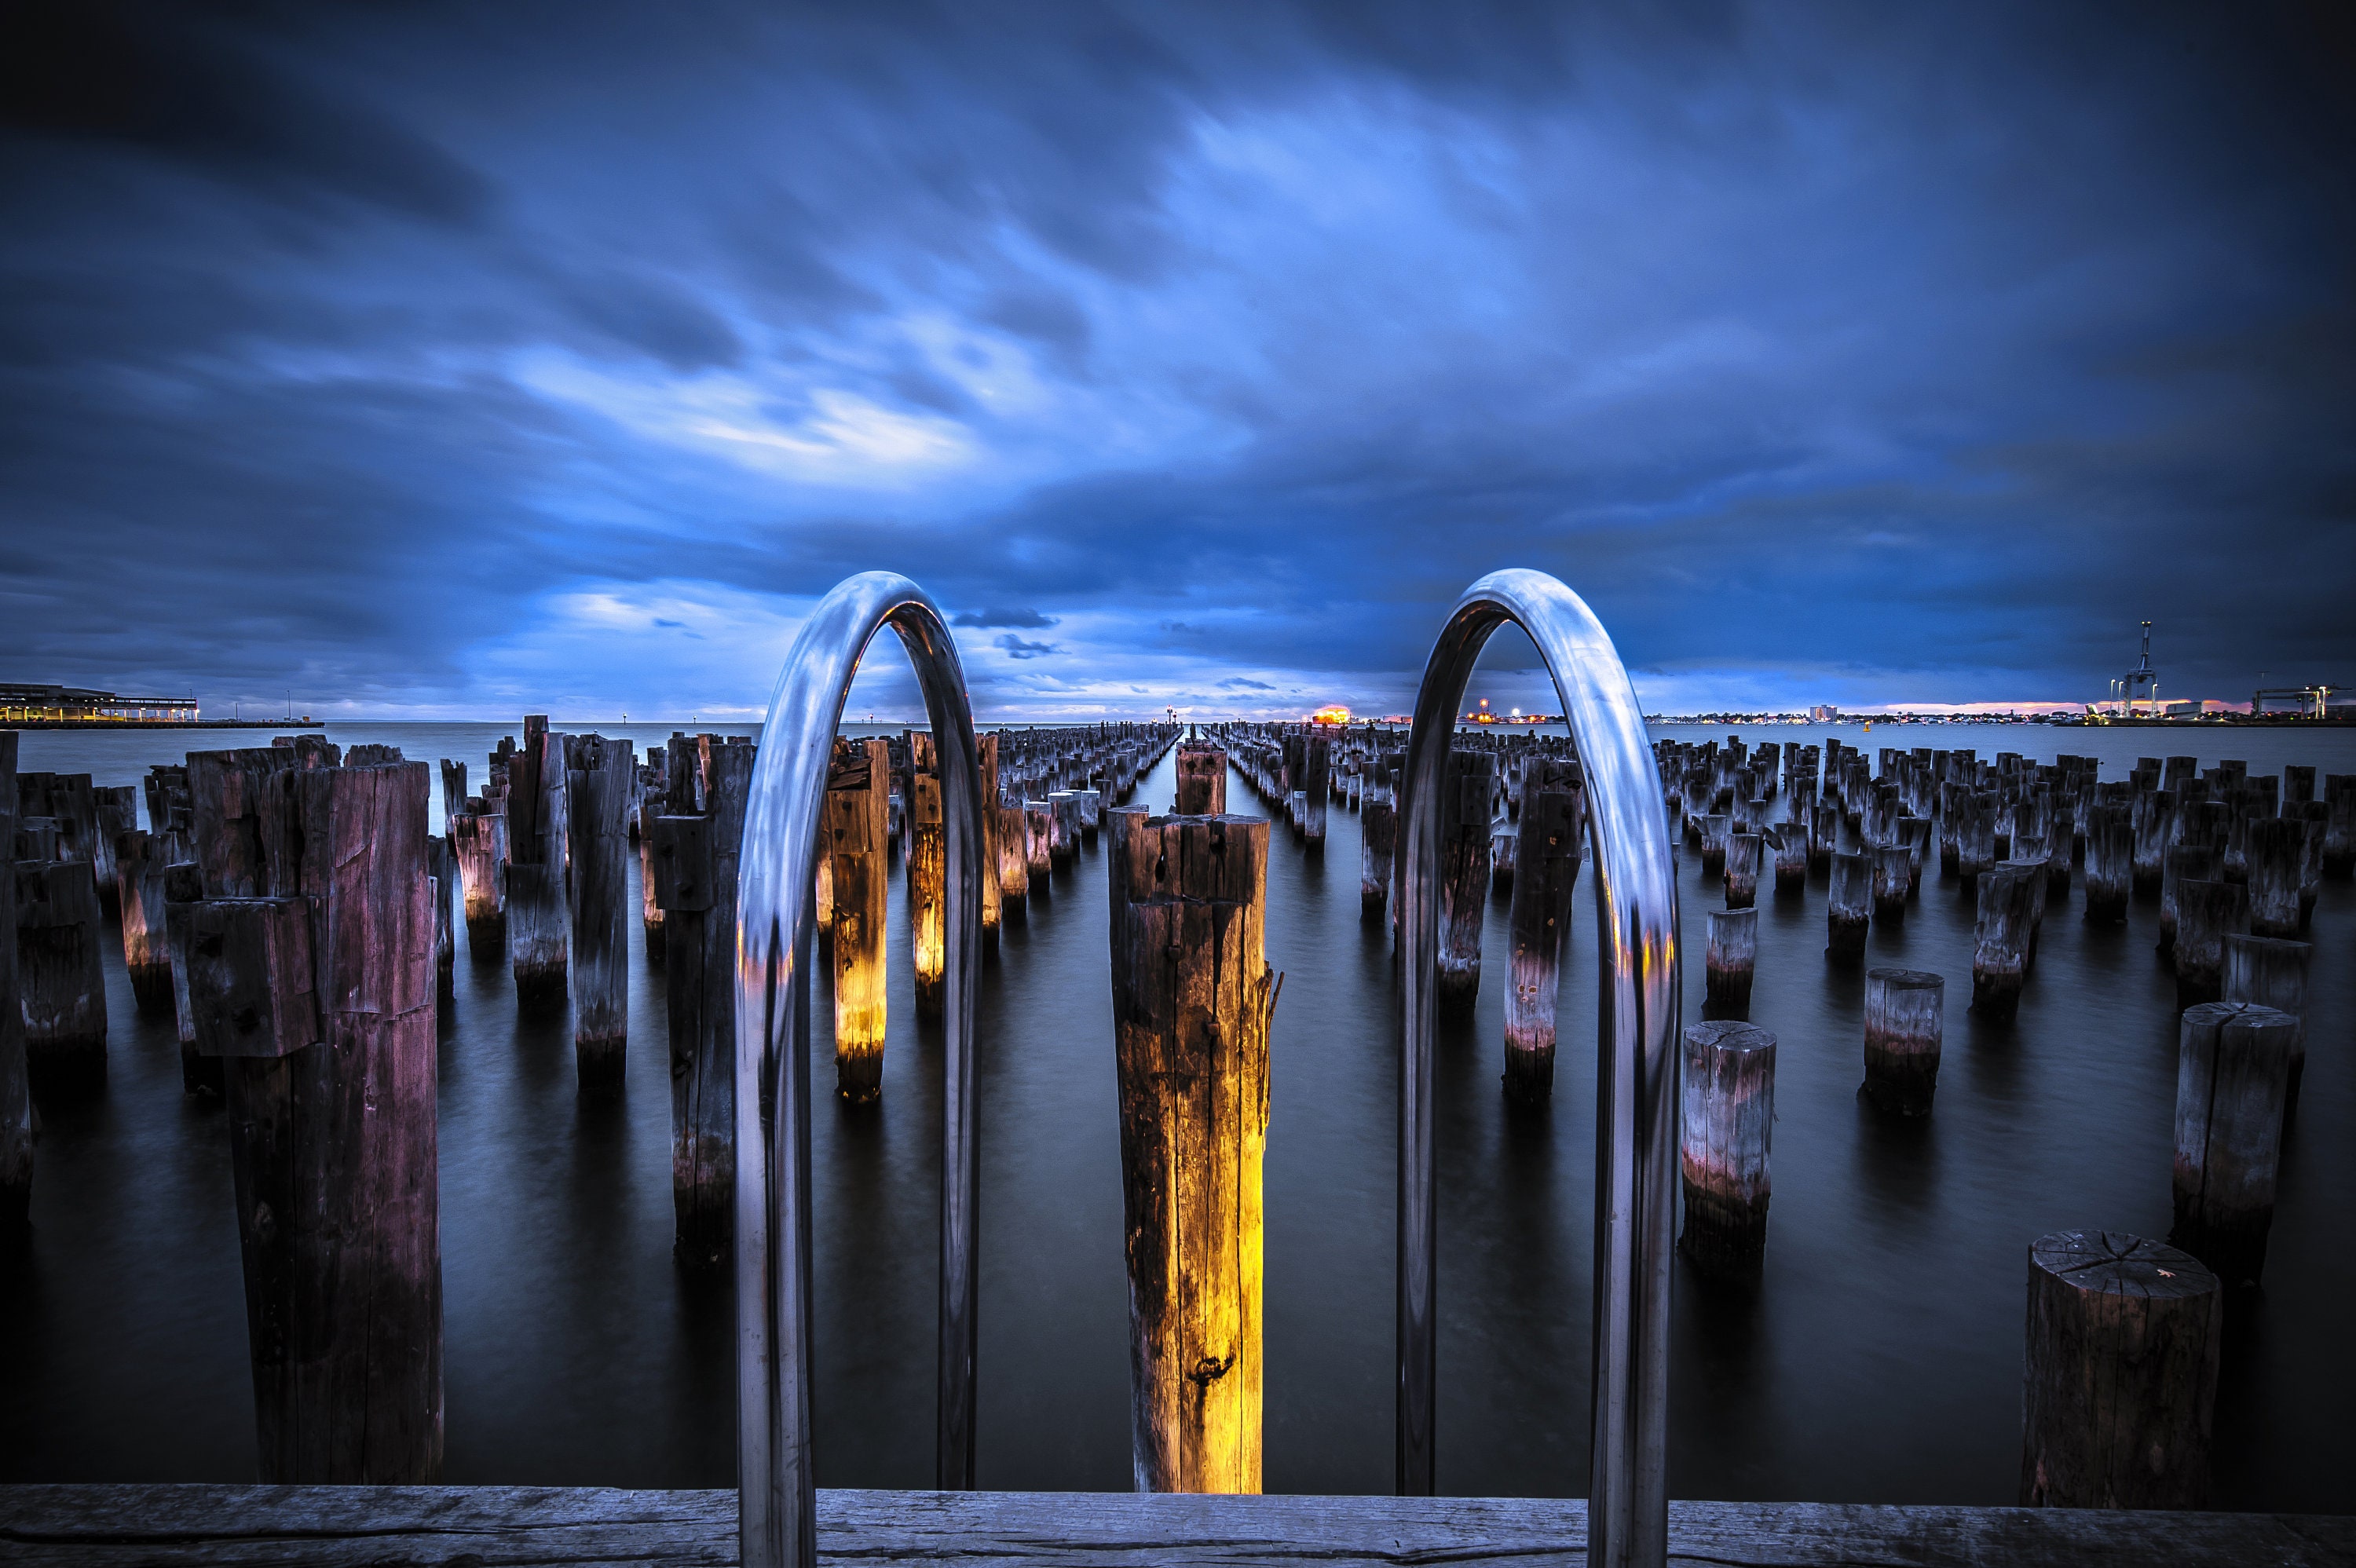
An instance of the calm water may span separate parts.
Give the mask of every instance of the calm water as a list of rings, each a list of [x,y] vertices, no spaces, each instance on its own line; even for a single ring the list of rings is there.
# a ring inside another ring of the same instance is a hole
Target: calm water
[[[1934,1116],[1918,1125],[1886,1123],[1859,1104],[1862,976],[1826,968],[1823,891],[1762,903],[1753,1019],[1780,1036],[1769,1257],[1756,1296],[1717,1289],[1677,1264],[1672,1486],[1683,1497],[2009,1504],[2016,1495],[2026,1244],[2059,1227],[2167,1231],[2175,1039],[2172,979],[2153,960],[2157,910],[2136,905],[2124,931],[2084,927],[2081,889],[2051,912],[2017,1026],[1988,1028],[1967,1014],[1971,912],[1954,884],[1929,880],[1900,938],[1874,933],[1870,957],[1948,976],[1947,1039]],[[441,1047],[441,1181],[451,1481],[719,1486],[733,1480],[732,1301],[725,1286],[673,1269],[662,969],[635,965],[628,1092],[617,1104],[578,1097],[566,1022],[518,1022],[505,965],[469,965],[460,933],[457,1029]],[[50,1118],[39,1145],[30,1243],[0,1258],[0,1479],[250,1479],[253,1439],[230,1172],[219,1108],[182,1097],[171,1024],[138,1017],[115,949],[111,958],[111,1081],[103,1102]],[[981,991],[983,1166],[980,1474],[991,1488],[1127,1487],[1125,1305],[1101,853],[1092,849],[1010,932]],[[1397,1018],[1382,936],[1358,921],[1356,818],[1335,809],[1322,860],[1277,836],[1269,872],[1269,957],[1287,976],[1276,1025],[1267,1182],[1267,1483],[1271,1491],[1383,1492],[1390,1481]],[[1547,1113],[1510,1115],[1498,1090],[1503,904],[1495,906],[1478,1011],[1442,1040],[1440,1072],[1441,1215],[1440,1485],[1447,1492],[1579,1495],[1585,1486],[1595,979],[1590,867],[1576,910],[1556,1100]],[[893,1030],[880,1108],[837,1109],[824,1051],[815,1057],[819,1463],[826,1484],[919,1488],[930,1483],[939,1049],[912,1020],[904,915],[894,886]],[[2234,1509],[2345,1509],[2356,1358],[2344,1321],[2356,1287],[2346,1195],[2354,1190],[2356,887],[2327,882],[2319,910],[2309,1063],[2286,1157],[2265,1290],[2234,1315],[2217,1414],[2217,1502]],[[2114,779],[2137,756],[2179,751],[2356,772],[2356,735],[1843,726],[1844,741],[2099,754]],[[251,743],[263,735],[27,733],[21,764],[127,783],[191,746]],[[411,758],[481,761],[503,726],[348,725],[330,738],[398,743]],[[1698,1017],[1703,913],[1719,901],[1687,866],[1687,1017]],[[1138,798],[1167,806],[1167,759]],[[1775,727],[1748,740],[1821,739],[1824,731]],[[670,726],[603,727],[659,744]]]

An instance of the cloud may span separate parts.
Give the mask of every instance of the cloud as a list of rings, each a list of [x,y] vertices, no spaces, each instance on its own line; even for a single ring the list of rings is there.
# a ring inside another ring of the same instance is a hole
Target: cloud
[[[952,624],[958,626],[987,628],[1011,627],[1040,630],[1059,624],[1059,618],[1044,614],[1034,610],[1024,608],[1009,608],[961,612],[954,617]]]
[[[1221,680],[1217,684],[1220,689],[1269,691],[1278,689],[1270,684],[1246,677],[1237,677]]]
[[[1061,649],[1055,645],[1041,642],[1027,641],[1009,633],[997,637],[992,645],[1006,652],[1010,657],[1020,660],[1035,658],[1058,653]]]

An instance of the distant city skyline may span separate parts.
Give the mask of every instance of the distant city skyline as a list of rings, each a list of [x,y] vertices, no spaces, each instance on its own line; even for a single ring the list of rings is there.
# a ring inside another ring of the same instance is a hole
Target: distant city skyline
[[[905,571],[949,611],[981,712],[1050,717],[1403,709],[1455,594],[1502,565],[1549,571],[1589,599],[1655,711],[2017,706],[2104,699],[2151,619],[2164,694],[2242,701],[2256,685],[2356,678],[2356,208],[2348,41],[2321,13],[2284,8],[1404,5],[777,7],[722,3],[652,19],[636,6],[28,9],[12,30],[0,122],[0,612],[13,677],[336,714],[756,713],[808,606],[852,571]],[[1504,705],[1553,703],[1526,644],[1502,638],[1482,690]],[[853,700],[907,712],[914,692],[890,653]]]

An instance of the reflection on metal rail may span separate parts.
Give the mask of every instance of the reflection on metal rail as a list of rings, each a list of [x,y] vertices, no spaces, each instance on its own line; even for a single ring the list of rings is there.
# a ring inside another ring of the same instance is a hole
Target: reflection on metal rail
[[[1403,1496],[1434,1491],[1435,1211],[1431,1098],[1440,899],[1439,852],[1441,779],[1455,720],[1475,660],[1491,634],[1510,620],[1529,634],[1553,677],[1584,771],[1593,838],[1601,969],[1589,1563],[1591,1568],[1653,1568],[1666,1560],[1665,1430],[1669,1274],[1674,1229],[1679,968],[1676,878],[1658,776],[1635,694],[1610,638],[1584,603],[1551,575],[1515,569],[1481,578],[1461,598],[1430,655],[1417,702],[1399,807],[1403,852],[1399,932],[1405,996],[1398,1179],[1397,1485]]]
[[[976,1145],[972,1024],[980,937],[982,817],[973,720],[956,649],[939,609],[916,583],[895,574],[872,571],[844,580],[810,613],[785,661],[760,739],[740,861],[735,1072],[735,1207],[741,1559],[745,1568],[810,1568],[815,1563],[815,1486],[810,1424],[810,976],[815,945],[814,887],[829,763],[849,685],[871,638],[886,624],[900,635],[924,693],[940,771],[946,857],[945,1023],[937,1484],[947,1489],[973,1487]]]

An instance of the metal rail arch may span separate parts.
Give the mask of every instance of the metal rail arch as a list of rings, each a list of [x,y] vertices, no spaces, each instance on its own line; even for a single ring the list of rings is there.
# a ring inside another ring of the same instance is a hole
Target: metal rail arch
[[[1585,773],[1595,859],[1601,970],[1588,1561],[1595,1568],[1653,1568],[1666,1562],[1665,1443],[1668,1307],[1674,1223],[1680,997],[1676,881],[1658,776],[1633,689],[1610,637],[1582,600],[1550,574],[1515,568],[1483,576],[1461,597],[1430,654],[1416,704],[1399,808],[1404,832],[1399,928],[1405,1010],[1398,1128],[1397,1488],[1400,1495],[1430,1495],[1435,1486],[1434,1412],[1436,1272],[1432,1093],[1440,901],[1438,870],[1441,773],[1474,661],[1491,635],[1510,620],[1528,633],[1552,676]]]
[[[901,636],[924,692],[942,784],[946,870],[944,1111],[937,1477],[944,1489],[973,1487],[976,1198],[978,1186],[973,1037],[974,985],[980,949],[981,804],[972,717],[957,651],[938,607],[916,583],[892,572],[866,572],[840,582],[805,620],[773,691],[755,766],[741,853],[736,986],[734,1246],[738,1326],[738,1441],[741,1560],[745,1568],[810,1568],[816,1563],[814,1471],[810,1425],[810,1222],[809,1115],[810,976],[815,946],[814,880],[830,755],[849,686],[870,640],[887,624]]]

